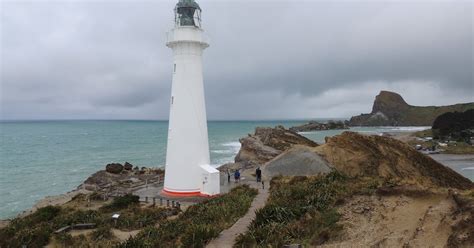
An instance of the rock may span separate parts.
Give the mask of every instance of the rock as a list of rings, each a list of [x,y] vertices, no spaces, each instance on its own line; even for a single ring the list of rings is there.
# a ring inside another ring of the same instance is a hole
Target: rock
[[[421,185],[431,187],[435,186],[442,187],[450,187],[460,189],[470,189],[474,188],[473,182],[416,150],[403,142],[392,138],[375,135],[363,135],[353,132],[346,131],[341,134],[327,139],[327,143],[313,149],[330,163],[338,171],[351,177],[363,176],[376,177]]]
[[[122,173],[123,167],[124,169],[123,165],[122,165],[118,163],[111,163],[106,165],[106,170],[107,172],[115,174],[119,174],[121,171]]]
[[[288,176],[308,176],[320,174],[325,174],[331,171],[330,165],[319,155],[312,151],[310,147],[297,145],[292,147],[264,165],[262,168],[262,174],[265,179],[268,180],[275,176],[279,175]]]
[[[289,130],[296,132],[318,131],[324,130],[345,129],[349,129],[349,127],[350,126],[346,125],[346,122],[340,121],[333,121],[331,120],[325,123],[322,123],[314,121],[310,121],[309,123],[289,128]]]
[[[235,158],[235,163],[240,163],[246,168],[252,168],[258,165],[262,165],[275,157],[294,145],[304,145],[314,147],[318,145],[318,144],[292,131],[288,130],[281,126],[274,127],[276,128],[262,127],[257,127],[254,134],[240,139],[241,147]]]
[[[353,116],[349,121],[349,125],[354,126],[431,126],[436,117],[446,112],[459,111],[465,111],[469,109],[474,109],[474,103],[457,104],[446,106],[432,106],[420,107],[407,104],[403,98],[397,93],[386,91],[381,91],[376,97],[372,108],[372,112],[368,114],[362,114],[357,116]]]
[[[133,165],[128,162],[125,162],[124,167],[125,170],[132,170],[133,169]]]
[[[217,168],[219,171],[223,172],[227,172],[227,170],[231,171],[231,172],[236,170],[240,170],[240,169],[244,168],[244,164],[240,163],[226,163]]]

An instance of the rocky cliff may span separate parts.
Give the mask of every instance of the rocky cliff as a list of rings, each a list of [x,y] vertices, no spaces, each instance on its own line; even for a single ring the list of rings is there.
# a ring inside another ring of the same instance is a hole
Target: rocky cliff
[[[447,112],[452,112],[454,111],[463,112],[469,109],[474,109],[474,103],[468,103],[445,106],[414,106],[410,105],[397,93],[386,91],[382,91],[376,96],[371,113],[351,117],[349,124],[352,126],[431,126],[436,117]]]
[[[281,126],[274,127],[276,128],[264,127],[257,127],[254,134],[240,139],[241,148],[235,158],[235,162],[239,166],[232,165],[227,168],[250,168],[261,165],[276,157],[284,151],[296,145],[302,145],[312,147],[319,145],[311,140]]]

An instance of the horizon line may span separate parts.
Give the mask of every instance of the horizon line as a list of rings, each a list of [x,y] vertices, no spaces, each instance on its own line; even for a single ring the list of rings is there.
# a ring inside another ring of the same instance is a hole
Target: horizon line
[[[0,122],[32,122],[39,121],[37,122],[46,121],[170,121],[167,119],[86,119],[88,118],[80,119],[76,119],[70,118],[72,119],[63,118],[65,119],[0,119]],[[323,120],[348,120],[348,117],[334,117],[330,118],[326,117],[319,117],[317,118],[280,118],[258,119],[209,119],[206,121],[224,121],[222,122],[229,121],[300,121]]]

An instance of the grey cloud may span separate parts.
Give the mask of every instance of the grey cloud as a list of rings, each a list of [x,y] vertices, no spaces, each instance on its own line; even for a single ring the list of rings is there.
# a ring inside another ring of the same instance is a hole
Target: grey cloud
[[[212,119],[245,119],[345,117],[370,110],[374,95],[381,89],[395,89],[414,104],[438,105],[474,100],[473,77],[473,2],[345,2],[278,1],[270,3],[266,1],[204,1],[198,1],[203,10],[203,26],[211,38],[211,45],[204,53],[204,71],[208,116]],[[1,15],[1,119],[58,118],[166,119],[168,115],[172,52],[164,45],[166,32],[172,27],[174,1],[158,2],[96,1],[74,2],[2,2]]]

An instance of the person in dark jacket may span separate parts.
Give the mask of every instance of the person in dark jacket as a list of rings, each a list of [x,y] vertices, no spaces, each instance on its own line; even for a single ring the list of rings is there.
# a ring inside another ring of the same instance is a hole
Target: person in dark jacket
[[[234,178],[236,183],[240,182],[240,174],[239,170],[236,170],[234,174]]]
[[[256,176],[257,182],[260,182],[261,180],[262,173],[260,168],[258,167],[256,170]]]

